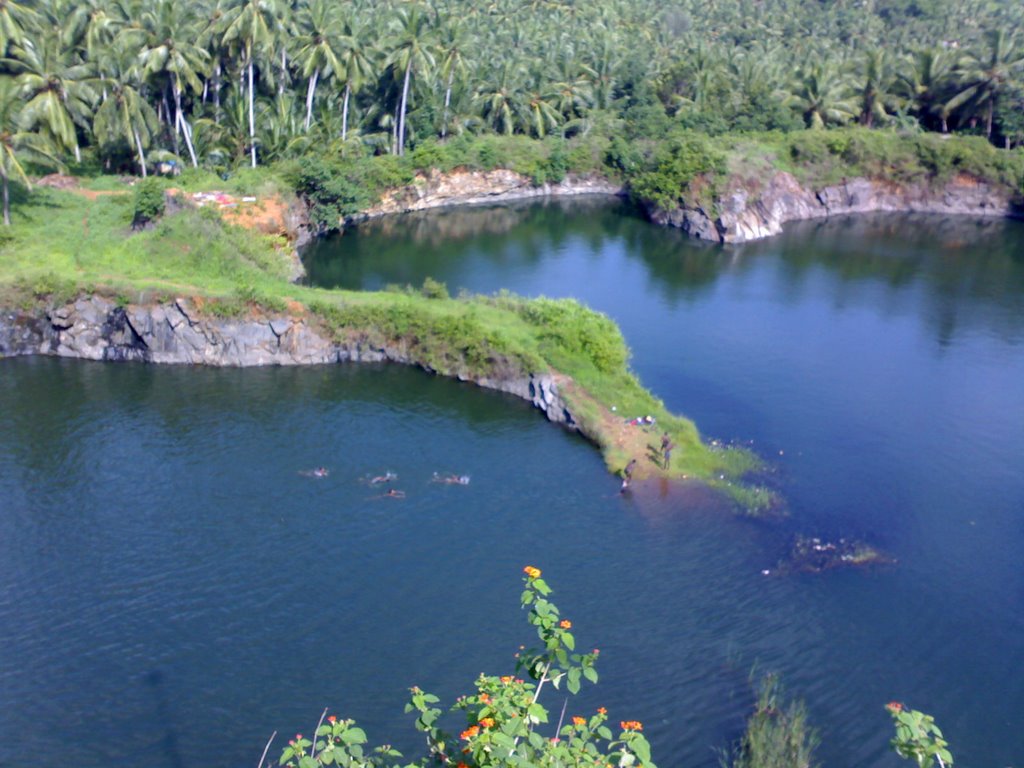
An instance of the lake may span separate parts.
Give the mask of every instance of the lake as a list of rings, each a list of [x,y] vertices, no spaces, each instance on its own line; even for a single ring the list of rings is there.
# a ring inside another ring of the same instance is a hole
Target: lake
[[[739,736],[752,703],[751,669],[779,671],[788,693],[806,700],[824,765],[897,765],[885,703],[895,699],[935,715],[961,764],[1010,766],[1024,754],[1024,685],[1018,671],[1024,659],[1024,223],[889,215],[798,224],[776,239],[723,249],[651,226],[617,201],[594,199],[437,212],[376,221],[315,245],[304,255],[313,283],[371,289],[441,279],[452,290],[576,297],[620,323],[640,379],[672,409],[693,418],[705,436],[746,444],[765,458],[789,512],[784,520],[745,520],[714,496],[665,488],[621,498],[596,449],[514,398],[392,365],[222,370],[32,358],[0,362],[0,765],[255,765],[271,732],[310,734],[323,708],[360,721],[373,743],[391,742],[414,757],[421,743],[402,707],[411,684],[451,697],[468,692],[477,673],[511,674],[514,651],[531,638],[517,604],[523,565],[540,566],[582,647],[600,647],[601,682],[570,702],[566,717],[607,706],[612,721],[640,719],[661,766],[716,766],[717,751]],[[797,535],[863,538],[897,560],[884,568],[776,575],[775,567]],[[386,499],[367,480],[388,470],[407,498]],[[431,484],[433,472],[468,474],[468,487]],[[552,694],[545,701],[557,715],[563,700]],[[302,474],[322,464],[329,477]]]

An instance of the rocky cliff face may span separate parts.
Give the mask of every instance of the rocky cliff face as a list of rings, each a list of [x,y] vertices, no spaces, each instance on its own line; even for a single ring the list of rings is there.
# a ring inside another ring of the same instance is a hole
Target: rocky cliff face
[[[346,224],[390,214],[411,212],[450,206],[495,203],[534,198],[595,194],[622,195],[622,187],[600,176],[582,176],[570,174],[560,183],[535,185],[531,179],[507,169],[498,169],[490,171],[461,171],[443,173],[435,169],[424,175],[418,176],[414,184],[388,192],[372,207],[346,220]]]
[[[205,317],[191,301],[179,298],[173,302],[121,307],[102,297],[91,297],[45,311],[0,311],[0,358],[36,354],[93,360],[224,366],[296,365],[388,361],[424,367],[403,343],[381,346],[358,340],[336,343],[303,319],[289,316],[234,320]],[[460,379],[523,398],[544,412],[548,419],[576,430],[579,426],[560,395],[557,381],[553,375],[529,373],[487,378],[458,375]]]
[[[683,206],[670,211],[657,209],[648,211],[650,218],[658,224],[678,227],[698,238],[726,243],[741,243],[779,234],[785,222],[865,212],[911,212],[984,216],[1016,216],[1021,214],[1005,191],[965,176],[958,177],[945,185],[935,187],[925,184],[903,184],[860,178],[815,190],[800,184],[790,173],[777,172],[764,182],[733,183],[712,212],[698,206]]]

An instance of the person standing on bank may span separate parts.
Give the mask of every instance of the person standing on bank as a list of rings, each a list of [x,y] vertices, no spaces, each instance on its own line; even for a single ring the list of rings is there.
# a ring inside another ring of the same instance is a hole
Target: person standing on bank
[[[675,445],[667,433],[665,433],[662,438],[661,443],[661,447],[663,459],[663,465],[665,469],[669,469],[671,457],[671,452]]]

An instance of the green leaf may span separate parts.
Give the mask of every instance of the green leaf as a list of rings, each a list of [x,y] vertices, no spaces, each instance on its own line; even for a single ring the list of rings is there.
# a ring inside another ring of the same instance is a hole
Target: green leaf
[[[578,693],[580,689],[580,685],[581,671],[579,667],[572,667],[568,672],[567,690],[574,695]]]
[[[318,762],[313,758],[307,755],[303,757],[299,760],[299,768],[318,768]]]
[[[570,650],[575,650],[575,641],[573,635],[567,632],[562,635],[562,641],[566,647]]]
[[[360,744],[366,743],[367,739],[365,732],[360,728],[355,727],[348,729],[341,734],[342,741],[347,745]]]
[[[609,741],[614,737],[610,729],[606,726],[602,725],[603,726],[599,726],[596,732],[602,739]]]
[[[635,738],[631,741],[630,746],[642,763],[646,764],[651,760],[650,746],[644,737],[640,736]]]
[[[281,757],[279,761],[279,765],[283,765],[294,756],[295,753],[293,747],[286,747],[283,751]]]
[[[535,722],[540,723],[544,723],[548,722],[548,717],[546,709],[538,703],[531,703],[527,709],[527,715]]]
[[[587,666],[583,668],[583,675],[592,683],[596,684],[598,681],[598,674],[595,668]]]

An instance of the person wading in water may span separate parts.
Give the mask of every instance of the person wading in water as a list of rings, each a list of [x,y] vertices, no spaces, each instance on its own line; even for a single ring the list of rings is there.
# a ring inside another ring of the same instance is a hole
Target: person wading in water
[[[620,493],[625,492],[628,488],[632,479],[632,474],[635,469],[637,462],[634,457],[626,466],[623,470],[623,477],[622,484],[620,488]]]

